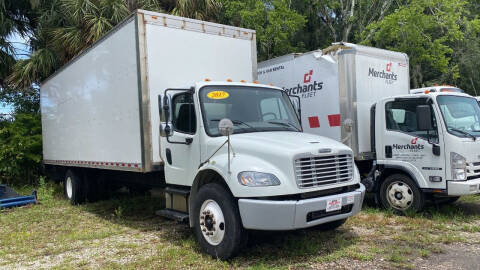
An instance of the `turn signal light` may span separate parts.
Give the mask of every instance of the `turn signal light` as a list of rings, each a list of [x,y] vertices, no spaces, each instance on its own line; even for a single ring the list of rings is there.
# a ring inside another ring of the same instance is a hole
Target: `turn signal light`
[[[254,84],[258,84],[260,83],[256,80],[254,80],[253,82]]]
[[[242,80],[239,82],[246,83],[246,81],[244,80]]]
[[[206,83],[207,82],[212,81],[208,78],[205,78]]]
[[[225,81],[229,82],[232,82],[232,79],[228,79]]]

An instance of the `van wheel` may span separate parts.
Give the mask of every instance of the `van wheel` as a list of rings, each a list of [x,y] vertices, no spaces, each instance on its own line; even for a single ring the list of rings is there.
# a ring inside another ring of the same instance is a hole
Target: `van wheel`
[[[385,179],[381,186],[380,191],[380,198],[382,205],[386,208],[391,208],[398,211],[403,212],[410,210],[418,212],[422,210],[424,206],[425,202],[424,194],[420,190],[417,186],[415,182],[409,177],[405,175],[401,174],[393,174]]]
[[[64,184],[64,193],[65,197],[69,200],[72,205],[74,205],[82,203],[85,201],[85,194],[83,188],[83,180],[78,174],[73,172],[72,170],[68,170],[66,173]]]
[[[194,200],[193,214],[195,231],[197,239],[204,251],[213,257],[218,259],[225,260],[235,255],[241,246],[245,243],[247,235],[242,225],[237,204],[230,192],[220,185],[212,182],[201,187]]]

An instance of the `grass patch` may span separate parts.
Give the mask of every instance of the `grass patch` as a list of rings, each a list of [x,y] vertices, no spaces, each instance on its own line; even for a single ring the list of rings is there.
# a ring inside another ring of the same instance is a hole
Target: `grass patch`
[[[227,262],[215,260],[203,253],[197,243],[192,231],[188,226],[155,216],[154,212],[163,206],[162,200],[145,196],[132,196],[119,193],[109,200],[72,207],[63,197],[62,186],[42,182],[38,188],[39,200],[37,205],[0,211],[0,266],[4,268],[28,268],[38,264],[45,268],[62,269],[80,268],[85,269],[135,269],[152,268],[169,269],[190,268],[213,269],[290,269],[319,268],[324,264],[341,262],[369,263],[385,268],[414,268],[414,258],[429,259],[444,251],[444,246],[467,242],[468,235],[480,232],[480,196],[468,196],[451,205],[429,206],[424,213],[409,213],[399,217],[393,212],[366,205],[360,214],[348,220],[345,225],[335,231],[324,232],[314,228],[289,232],[251,232],[249,244],[238,256]],[[19,191],[24,194],[31,193],[32,187],[19,187]]]

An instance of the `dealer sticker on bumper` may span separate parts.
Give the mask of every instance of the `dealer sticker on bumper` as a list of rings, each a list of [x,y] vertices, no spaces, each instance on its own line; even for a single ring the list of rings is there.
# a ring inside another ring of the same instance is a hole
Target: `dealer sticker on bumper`
[[[326,212],[337,211],[335,210],[340,210],[342,206],[342,199],[340,198],[336,199],[332,199],[327,201]]]

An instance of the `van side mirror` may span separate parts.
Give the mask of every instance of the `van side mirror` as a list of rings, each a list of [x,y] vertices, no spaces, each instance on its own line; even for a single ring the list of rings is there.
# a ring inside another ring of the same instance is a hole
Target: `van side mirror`
[[[429,105],[418,105],[416,108],[416,113],[417,127],[419,131],[429,131],[433,129],[431,111],[431,109]]]

